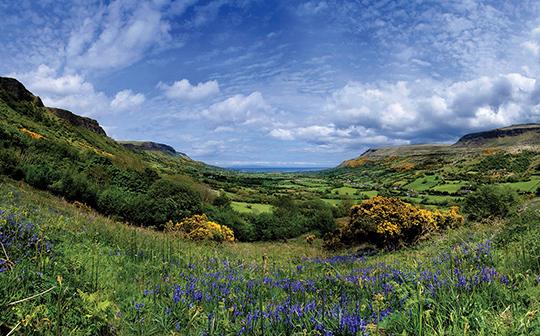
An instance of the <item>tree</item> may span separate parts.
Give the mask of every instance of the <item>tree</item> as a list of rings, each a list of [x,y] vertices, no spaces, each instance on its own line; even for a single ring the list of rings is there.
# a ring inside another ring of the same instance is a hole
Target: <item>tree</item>
[[[505,218],[513,212],[519,203],[519,195],[513,190],[499,186],[485,185],[480,187],[475,191],[469,194],[464,198],[463,205],[463,211],[467,214],[469,219],[474,220],[478,220],[490,218]]]

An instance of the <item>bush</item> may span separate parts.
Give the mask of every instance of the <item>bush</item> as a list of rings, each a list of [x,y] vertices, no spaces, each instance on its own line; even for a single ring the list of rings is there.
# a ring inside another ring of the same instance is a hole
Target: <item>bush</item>
[[[120,216],[125,218],[131,211],[132,203],[133,205],[134,194],[122,188],[113,186],[104,190],[98,195],[97,202],[97,209],[102,213],[106,215]]]
[[[305,224],[306,228],[310,230],[314,230],[318,231],[321,236],[327,233],[332,232],[336,229],[336,226],[332,210],[332,206],[328,204],[321,200],[312,200],[299,203],[299,207],[301,215],[305,217]]]
[[[46,189],[52,184],[59,179],[58,175],[55,170],[46,164],[39,165],[27,165],[23,168],[26,182],[34,187],[41,189]]]
[[[177,182],[161,179],[153,183],[146,194],[139,196],[135,201],[134,206],[137,213],[135,217],[137,222],[145,225],[162,227],[168,221],[179,221],[185,218],[201,212],[202,210],[202,200],[200,195],[188,186]]]
[[[404,245],[411,245],[429,233],[456,226],[462,223],[463,219],[457,207],[452,207],[448,212],[442,212],[438,210],[432,211],[416,207],[399,199],[376,196],[351,208],[351,213],[349,223],[340,228],[335,234],[328,236],[326,246],[332,247],[338,244],[351,245],[366,243],[374,244],[380,247],[394,249]]]
[[[519,203],[519,197],[516,192],[508,188],[490,185],[486,185],[480,187],[475,191],[466,196],[463,202],[463,211],[467,214],[469,219],[474,220],[478,220],[490,218],[504,218],[510,215]]]
[[[52,191],[72,201],[77,200],[95,207],[97,195],[97,188],[95,184],[87,178],[85,174],[77,172],[73,170],[64,170],[59,173],[60,179],[54,182],[50,187]]]
[[[208,216],[210,220],[220,223],[230,228],[234,231],[234,235],[237,240],[242,241],[253,241],[256,239],[254,226],[245,218],[231,208],[229,207],[224,207],[206,206],[204,213]]]
[[[195,215],[176,223],[169,221],[165,227],[165,231],[179,234],[183,237],[192,240],[211,240],[219,242],[234,242],[235,239],[233,231],[225,225],[221,225],[213,221],[209,221],[207,215],[203,214],[201,215]]]

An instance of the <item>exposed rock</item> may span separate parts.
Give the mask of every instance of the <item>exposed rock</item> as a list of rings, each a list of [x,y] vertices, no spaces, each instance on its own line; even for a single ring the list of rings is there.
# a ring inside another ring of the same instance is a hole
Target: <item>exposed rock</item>
[[[44,106],[40,98],[34,95],[24,87],[24,85],[17,80],[12,78],[4,77],[0,77],[0,97],[5,98],[6,102],[10,103],[11,102],[24,101],[34,103],[39,107],[44,107]]]
[[[186,154],[176,151],[172,146],[164,144],[148,141],[119,141],[120,144],[129,149],[139,149],[144,150],[157,151],[165,153],[174,156],[182,156],[187,158]]]
[[[507,127],[481,132],[473,133],[465,135],[459,139],[455,146],[477,146],[482,145],[489,141],[496,140],[503,138],[514,137],[522,135],[527,133],[531,133],[531,135],[537,134],[537,137],[530,140],[536,140],[540,139],[540,124],[522,124],[520,125],[514,125]],[[529,144],[525,142],[521,144]]]
[[[72,125],[79,127],[85,128],[91,131],[100,135],[106,136],[106,133],[96,120],[86,117],[79,116],[67,110],[56,108],[47,108],[58,117],[66,121]]]

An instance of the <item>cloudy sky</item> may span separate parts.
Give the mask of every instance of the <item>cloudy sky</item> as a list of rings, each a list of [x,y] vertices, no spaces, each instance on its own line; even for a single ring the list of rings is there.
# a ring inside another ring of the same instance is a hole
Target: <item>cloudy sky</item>
[[[453,141],[464,133],[517,123],[540,122],[540,1],[438,1],[332,0],[294,1],[233,0],[73,1],[0,1],[0,75],[16,77],[49,106],[61,107],[97,119],[111,137],[122,140],[150,140],[169,144],[196,159],[223,166],[333,166],[345,159],[355,157],[368,148],[400,144]]]

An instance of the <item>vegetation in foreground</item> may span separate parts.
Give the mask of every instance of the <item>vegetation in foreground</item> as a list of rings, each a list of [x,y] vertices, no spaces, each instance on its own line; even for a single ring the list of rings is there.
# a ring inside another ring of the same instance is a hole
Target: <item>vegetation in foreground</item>
[[[0,189],[0,222],[3,251],[0,278],[0,328],[2,334],[40,334],[203,335],[360,335],[364,334],[437,335],[531,335],[540,333],[539,308],[540,236],[538,204],[532,202],[506,220],[492,220],[481,223],[468,222],[463,226],[415,247],[368,257],[354,254],[330,255],[320,249],[317,241],[311,245],[299,239],[286,244],[276,243],[195,244],[166,234],[127,226],[108,220],[84,208],[79,208],[9,180],[3,180]]]

